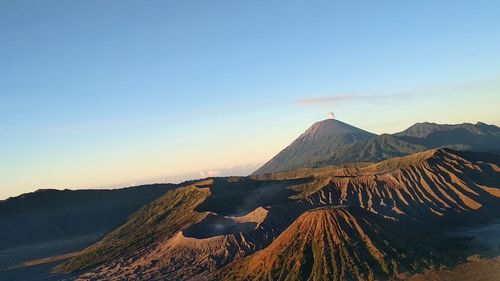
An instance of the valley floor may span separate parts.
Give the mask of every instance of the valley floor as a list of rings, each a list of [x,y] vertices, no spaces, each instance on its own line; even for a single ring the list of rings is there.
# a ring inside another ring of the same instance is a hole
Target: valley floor
[[[55,275],[51,273],[53,267],[59,263],[58,257],[65,258],[60,256],[79,251],[97,241],[105,234],[100,232],[90,235],[57,241],[34,244],[33,245],[0,250],[0,281],[6,281],[29,280],[46,281],[59,280],[71,278],[71,275]]]
[[[479,254],[470,256],[467,261],[451,268],[431,270],[421,273],[413,275],[407,275],[403,274],[400,276],[401,280],[410,281],[429,281],[433,280],[438,281],[444,280],[449,281],[496,281],[500,280],[500,219],[498,221],[490,224],[458,228],[449,232],[449,235],[455,237],[469,237],[473,238],[470,242],[474,245],[472,253]]]
[[[471,280],[478,281],[496,281],[500,280],[500,220],[494,223],[469,227],[458,228],[449,232],[449,236],[460,237],[474,237],[470,242],[474,245],[472,253],[480,254],[481,258],[477,255],[473,255],[469,257],[468,261],[450,268],[431,270],[421,273],[412,275],[402,274],[399,276],[400,280],[409,281],[426,281],[430,280],[463,281]],[[67,275],[55,275],[51,273],[51,269],[59,262],[51,262],[43,263],[33,266],[25,265],[30,261],[38,261],[50,254],[55,257],[60,254],[71,253],[72,251],[79,250],[102,236],[102,232],[98,234],[50,243],[37,244],[27,247],[4,250],[0,251],[0,264],[2,264],[2,268],[0,268],[0,280],[4,281],[25,280],[53,281],[58,280],[70,280],[75,276]]]
[[[470,259],[466,262],[449,269],[433,270],[411,276],[402,276],[400,280],[411,281],[440,281],[444,280],[449,281],[496,281],[500,280],[500,256],[490,259],[484,259],[476,257]]]

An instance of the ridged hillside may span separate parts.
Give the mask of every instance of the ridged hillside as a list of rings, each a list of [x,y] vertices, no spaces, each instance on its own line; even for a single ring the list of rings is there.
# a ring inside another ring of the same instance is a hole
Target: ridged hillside
[[[127,222],[109,234],[101,241],[86,249],[78,256],[69,260],[58,267],[57,272],[69,272],[91,268],[112,262],[116,264],[128,263],[154,250],[172,246],[170,238],[185,236],[180,231],[186,231],[187,235],[194,239],[215,237],[220,235],[233,236],[226,239],[216,239],[216,242],[226,241],[232,241],[245,252],[255,250],[270,242],[264,242],[272,238],[267,233],[274,233],[275,228],[282,230],[285,226],[280,222],[267,222],[263,225],[259,218],[267,217],[267,212],[257,207],[268,205],[283,204],[291,201],[288,197],[296,193],[287,187],[304,182],[304,180],[262,181],[257,181],[246,178],[233,177],[202,180],[185,187],[178,188],[169,192],[141,209],[131,216]],[[175,262],[166,264],[177,267],[179,259],[184,259],[187,265],[193,257],[197,260],[196,250],[183,256],[166,253],[165,256],[172,257]],[[266,231],[259,230],[256,235],[238,235],[242,231],[253,230],[257,227]],[[150,255],[151,259],[147,259],[150,265],[160,265],[154,255]],[[233,215],[227,218],[217,213],[228,214],[246,214],[245,216]],[[184,275],[182,270],[167,276]],[[247,238],[254,246],[244,245]],[[215,263],[219,265],[229,262],[226,256],[225,261]],[[213,247],[214,241],[209,241],[209,248]],[[110,274],[114,271],[105,269],[106,274]],[[227,244],[224,242],[220,248],[225,249]],[[217,256],[209,251],[208,255]],[[210,260],[204,260],[208,265]]]
[[[450,247],[441,238],[416,231],[410,227],[392,222],[369,212],[358,208],[325,208],[308,211],[303,214],[268,247],[244,259],[234,262],[213,277],[214,279],[229,280],[371,280],[377,278],[388,278],[393,276],[400,270],[415,270],[432,264],[436,265],[452,259],[453,253],[449,251]]]
[[[94,268],[89,272],[79,277],[83,280],[183,280],[200,277],[216,280],[220,278],[276,279],[285,278],[296,280],[302,276],[312,276],[314,280],[345,277],[353,279],[391,276],[400,269],[413,271],[418,268],[440,264],[443,260],[439,252],[450,245],[446,243],[431,243],[442,239],[427,230],[441,226],[472,221],[476,223],[500,215],[500,157],[493,154],[459,152],[447,149],[435,149],[408,156],[390,159],[375,164],[344,167],[328,167],[316,169],[305,169],[262,176],[211,179],[171,191],[134,214],[129,221],[98,243],[59,267],[62,272]],[[429,240],[419,248],[410,241],[425,241]],[[255,263],[264,259],[270,268]],[[294,259],[288,263],[284,257],[289,255]],[[302,245],[307,245],[308,251],[302,252]],[[242,258],[250,263],[239,263]],[[254,275],[261,271],[265,275]],[[303,259],[308,262],[300,264]]]
[[[193,210],[206,199],[210,193],[208,189],[198,188],[194,186],[188,186],[169,191],[163,196],[142,208],[131,216],[126,223],[109,234],[102,240],[83,251],[81,255],[71,259],[56,268],[57,272],[68,272],[90,268],[111,260],[119,258],[123,259],[136,254],[134,250],[139,250],[154,243],[160,239],[172,237],[179,231],[187,227],[191,224],[203,218],[203,216],[199,213]]]
[[[303,200],[313,206],[323,206],[338,205],[357,206],[387,216],[395,218],[410,218],[420,220],[432,220],[436,218],[459,216],[464,220],[468,214],[476,215],[480,213],[487,216],[489,211],[499,211],[498,201],[500,197],[500,157],[494,155],[482,157],[485,160],[477,160],[465,153],[446,149],[436,149],[403,157],[391,159],[357,169],[338,169],[333,176],[324,175],[323,185],[318,185],[318,190]]]

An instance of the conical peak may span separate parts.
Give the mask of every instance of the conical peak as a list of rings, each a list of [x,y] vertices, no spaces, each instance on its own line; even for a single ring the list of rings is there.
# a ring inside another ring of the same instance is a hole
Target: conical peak
[[[253,174],[263,174],[267,173],[291,170],[299,168],[313,166],[320,158],[325,159],[335,154],[336,149],[343,146],[370,139],[376,135],[353,126],[336,119],[326,119],[315,123],[311,126],[295,140],[272,159]]]
[[[316,227],[327,221],[340,221],[344,220],[347,221],[355,218],[350,214],[353,212],[359,215],[361,215],[362,210],[351,207],[337,206],[339,207],[323,207],[307,211],[296,220],[296,224],[300,222],[303,225],[309,222],[311,225]]]
[[[320,137],[326,137],[340,135],[344,135],[354,133],[365,133],[372,134],[370,133],[336,119],[324,119],[326,120],[319,121],[313,124],[309,129],[305,131],[304,135],[314,136],[315,138]]]

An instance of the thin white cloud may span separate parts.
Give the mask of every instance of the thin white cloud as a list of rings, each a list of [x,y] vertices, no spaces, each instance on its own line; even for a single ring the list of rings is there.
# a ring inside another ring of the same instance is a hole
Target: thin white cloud
[[[296,104],[302,106],[317,106],[328,105],[328,106],[351,102],[362,102],[376,104],[390,102],[403,101],[409,98],[414,98],[439,95],[441,96],[448,95],[480,95],[485,96],[498,95],[500,88],[500,77],[494,76],[496,77],[486,78],[479,80],[463,81],[454,83],[429,85],[424,86],[413,89],[408,89],[398,93],[386,94],[368,94],[344,93],[321,96],[317,96],[307,97],[292,101]]]
[[[398,100],[409,97],[409,94],[398,94],[376,95],[368,95],[346,94],[339,95],[323,96],[311,97],[295,100],[294,102],[299,105],[304,106],[330,105],[336,105],[340,103],[351,102],[367,102],[371,103],[386,102],[391,101]]]
[[[221,174],[221,170],[209,170],[207,171],[201,171],[200,174],[201,177],[215,177]]]
[[[202,178],[210,177],[229,176],[245,176],[250,174],[260,167],[264,163],[252,163],[254,164],[232,165],[228,165],[222,168],[200,171],[199,174]],[[196,176],[192,174],[187,174],[189,175],[185,175],[185,178],[195,178]]]

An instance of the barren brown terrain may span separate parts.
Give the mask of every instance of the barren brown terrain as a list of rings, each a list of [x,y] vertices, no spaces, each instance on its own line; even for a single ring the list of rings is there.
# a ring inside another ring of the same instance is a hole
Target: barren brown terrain
[[[455,255],[448,243],[444,243],[444,238],[431,233],[422,233],[407,225],[399,224],[360,208],[333,208],[315,208],[304,213],[266,248],[246,258],[229,265],[216,275],[214,279],[233,280],[373,280],[377,277],[391,278],[400,270],[410,270],[414,271],[432,265],[438,265],[453,261]]]
[[[402,273],[433,274],[423,271],[439,267],[450,268],[466,260],[465,249],[475,251],[467,239],[446,237],[442,235],[448,227],[488,222],[498,216],[500,211],[499,199],[500,161],[497,155],[453,151],[448,149],[435,149],[403,157],[386,160],[378,163],[346,167],[330,167],[240,178],[218,178],[199,181],[171,191],[134,214],[128,222],[91,247],[56,268],[58,272],[88,271],[80,275],[79,280],[187,280],[193,278],[211,280],[362,280],[397,278]]]

